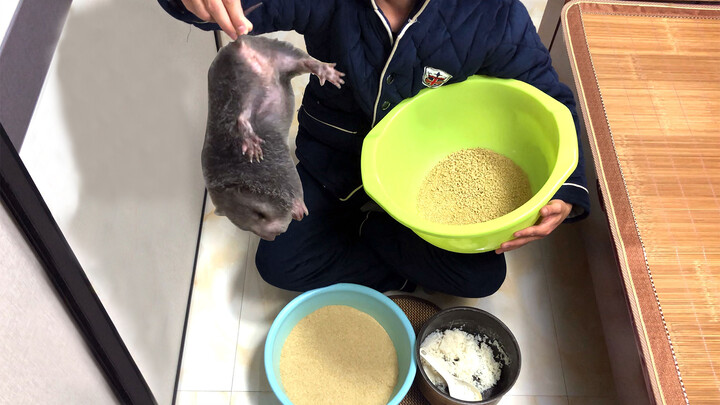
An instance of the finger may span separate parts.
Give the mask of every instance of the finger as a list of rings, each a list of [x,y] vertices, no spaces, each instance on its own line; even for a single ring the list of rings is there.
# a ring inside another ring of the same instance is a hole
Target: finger
[[[205,8],[205,4],[200,0],[181,0],[186,8],[186,9],[192,13],[200,19],[204,21],[212,22],[213,21],[212,17]]]
[[[541,239],[543,237],[527,237],[525,238],[521,238],[506,242],[501,245],[495,252],[498,254],[513,250],[525,245],[533,241]]]
[[[514,233],[512,237],[518,238],[525,237],[538,236],[542,237],[546,236],[556,228],[560,223],[560,215],[551,215],[553,216],[544,217],[540,223],[540,224],[523,229]]]
[[[544,217],[548,216],[562,213],[562,205],[554,201],[552,202],[551,202],[540,210],[540,215]]]
[[[223,0],[227,13],[230,19],[236,33],[240,35],[243,35],[247,33],[252,29],[252,25],[246,17],[245,17],[240,0]]]
[[[237,33],[234,27],[222,0],[207,0],[207,9],[211,16],[224,32],[234,40],[238,39],[237,38]]]
[[[512,237],[518,238],[525,237],[534,236],[538,234],[538,227],[541,225],[535,225],[537,226],[532,226],[521,230],[514,233]]]

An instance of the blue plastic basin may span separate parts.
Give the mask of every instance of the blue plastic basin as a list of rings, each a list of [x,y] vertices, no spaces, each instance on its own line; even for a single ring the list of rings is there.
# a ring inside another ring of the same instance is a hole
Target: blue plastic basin
[[[398,379],[391,398],[388,404],[392,405],[399,404],[409,390],[416,373],[414,354],[415,333],[407,317],[395,303],[384,295],[370,288],[354,284],[341,283],[332,286],[309,291],[300,295],[285,306],[273,322],[267,337],[264,350],[264,362],[266,374],[273,391],[283,405],[292,405],[283,388],[279,368],[281,350],[288,335],[300,320],[321,307],[332,305],[346,305],[357,309],[373,317],[387,332],[394,345],[398,360]]]

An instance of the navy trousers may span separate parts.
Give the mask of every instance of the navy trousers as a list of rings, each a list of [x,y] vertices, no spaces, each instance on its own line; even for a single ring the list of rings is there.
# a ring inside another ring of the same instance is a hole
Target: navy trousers
[[[371,199],[361,189],[347,201],[340,201],[327,191],[299,164],[297,168],[303,185],[304,199],[310,213],[301,221],[292,221],[286,232],[271,242],[261,240],[256,255],[256,265],[264,281],[279,288],[296,291],[305,291],[342,282],[361,284],[382,292],[399,289],[409,282],[452,295],[466,297],[481,297],[490,295],[499,289],[505,279],[506,269],[504,255],[493,253],[463,254],[446,251],[429,244],[385,213],[375,211],[365,212],[360,208]]]

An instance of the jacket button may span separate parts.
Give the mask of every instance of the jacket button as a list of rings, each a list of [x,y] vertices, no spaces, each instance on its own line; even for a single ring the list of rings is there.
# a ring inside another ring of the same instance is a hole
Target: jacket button
[[[387,110],[390,106],[391,103],[389,101],[385,101],[385,103],[384,101],[381,107],[382,110]]]
[[[388,74],[386,79],[386,83],[389,84],[393,83],[394,79],[394,74],[390,73],[391,74]]]

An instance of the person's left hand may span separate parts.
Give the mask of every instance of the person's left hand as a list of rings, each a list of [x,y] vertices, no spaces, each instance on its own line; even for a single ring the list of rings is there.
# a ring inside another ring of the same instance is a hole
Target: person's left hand
[[[542,238],[548,235],[559,225],[565,220],[572,210],[572,205],[561,200],[556,199],[550,201],[547,205],[540,210],[541,220],[538,224],[516,232],[513,235],[516,239],[503,243],[495,252],[499,254],[518,248],[528,243]]]

